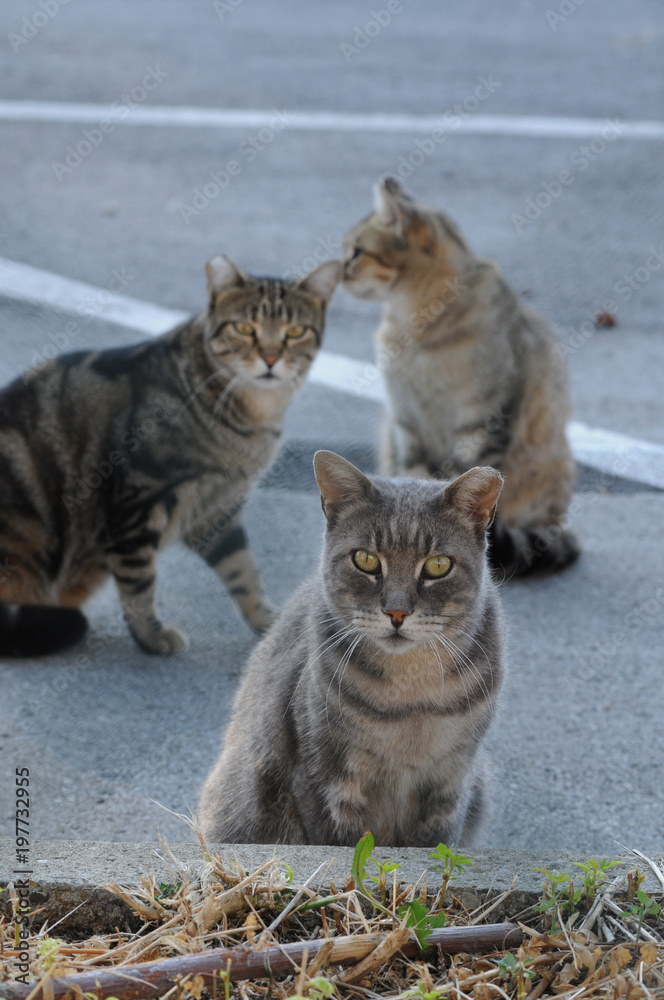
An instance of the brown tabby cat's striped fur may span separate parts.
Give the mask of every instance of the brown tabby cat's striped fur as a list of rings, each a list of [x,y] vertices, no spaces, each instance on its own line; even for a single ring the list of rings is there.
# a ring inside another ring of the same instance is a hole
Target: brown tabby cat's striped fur
[[[502,483],[501,474],[490,468],[475,468],[453,482],[393,481],[365,475],[338,455],[318,451],[314,464],[328,526],[319,572],[301,587],[250,659],[218,760],[203,789],[200,809],[201,829],[208,842],[352,845],[370,828],[378,844],[432,846],[469,839],[481,818],[483,799],[482,740],[494,712],[503,671],[502,627],[496,587],[487,569],[485,531],[491,522]],[[371,568],[362,569],[357,555],[373,557]]]
[[[576,558],[580,549],[573,533],[562,524],[574,489],[575,467],[564,429],[571,409],[563,360],[546,321],[519,301],[493,262],[476,257],[455,226],[441,211],[417,205],[394,178],[384,178],[376,188],[376,211],[353,228],[346,237],[344,287],[356,297],[385,301],[383,319],[376,336],[389,396],[381,464],[383,474],[449,478],[477,464],[493,464],[506,478],[493,531],[492,561],[509,575],[562,569]]]
[[[161,624],[155,609],[156,554],[163,546],[180,538],[202,555],[224,581],[244,617],[257,632],[265,629],[273,617],[242,527],[242,508],[251,484],[269,464],[278,447],[284,413],[320,346],[327,303],[339,278],[340,264],[332,260],[297,283],[249,277],[220,255],[207,263],[209,306],[206,312],[157,339],[131,347],[65,355],[9,385],[0,395],[0,655],[30,655],[61,648],[84,633],[85,619],[77,609],[111,573],[117,582],[127,623],[138,643],[150,652],[174,653],[184,649],[187,640],[177,628]]]

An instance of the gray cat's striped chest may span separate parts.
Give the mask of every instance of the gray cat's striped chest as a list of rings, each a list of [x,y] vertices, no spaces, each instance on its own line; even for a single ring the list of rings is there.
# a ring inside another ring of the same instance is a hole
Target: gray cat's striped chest
[[[477,740],[473,738],[468,716],[459,714],[452,716],[418,715],[396,723],[362,721],[358,726],[346,759],[346,774],[331,785],[330,807],[335,821],[342,827],[351,809],[361,817],[361,825],[372,830],[380,842],[397,844],[409,840],[409,829],[427,821],[432,813],[445,807],[446,800],[455,803],[477,746]]]

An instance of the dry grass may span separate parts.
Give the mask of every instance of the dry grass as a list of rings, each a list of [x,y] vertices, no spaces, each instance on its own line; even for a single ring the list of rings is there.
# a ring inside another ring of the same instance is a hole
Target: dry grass
[[[30,974],[36,980],[188,954],[244,943],[260,949],[279,943],[380,932],[398,943],[403,921],[396,911],[400,904],[417,898],[431,908],[436,900],[436,886],[399,884],[397,871],[387,876],[382,908],[373,907],[350,879],[342,886],[326,883],[324,867],[301,886],[291,885],[289,872],[276,858],[253,872],[208,853],[203,845],[204,863],[196,873],[184,867],[164,843],[164,855],[173,872],[169,889],[144,876],[138,889],[109,883],[104,886],[126,902],[144,923],[138,932],[95,935],[83,941],[64,941],[58,937],[58,927],[38,926],[38,912],[33,916]],[[325,954],[281,982],[249,981],[228,985],[226,996],[282,1000],[294,996],[351,998],[397,997],[430,1000],[448,996],[452,1000],[517,1000],[561,997],[572,1000],[664,998],[664,953],[662,915],[647,917],[639,931],[637,917],[626,917],[615,899],[629,887],[627,876],[601,884],[592,902],[580,903],[575,912],[521,913],[524,944],[513,954],[428,956],[428,960],[406,961],[386,947],[355,974],[325,965]],[[0,985],[15,974],[14,925],[6,920],[0,923]],[[453,886],[444,903],[448,922],[463,925],[481,923],[492,907],[489,901],[471,914],[453,896]],[[207,996],[201,979],[180,983],[166,995],[176,1000]],[[650,866],[664,887],[664,871],[642,855],[641,869]],[[558,924],[551,933],[551,915]]]

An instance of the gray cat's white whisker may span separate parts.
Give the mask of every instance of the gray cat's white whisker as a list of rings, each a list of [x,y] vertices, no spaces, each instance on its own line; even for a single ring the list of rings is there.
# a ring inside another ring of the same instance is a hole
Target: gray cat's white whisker
[[[325,700],[325,713],[328,729],[330,729],[329,710],[328,706],[330,693],[334,685],[337,675],[341,676],[343,672],[345,657],[352,654],[353,645],[352,643],[337,664],[335,669],[328,683]],[[341,642],[350,639],[354,644],[354,638],[357,634],[357,629],[349,629],[343,636],[339,643],[335,643],[335,646]]]
[[[441,657],[433,639],[429,637],[427,637],[426,642],[438,664],[441,678],[441,695],[444,695],[445,672]]]
[[[340,721],[344,724],[343,706],[342,699],[342,686],[344,677],[356,648],[363,638],[361,634],[355,637],[346,653],[341,660],[339,666],[335,672],[335,677],[338,673],[338,680],[337,684],[338,692],[338,700]]]

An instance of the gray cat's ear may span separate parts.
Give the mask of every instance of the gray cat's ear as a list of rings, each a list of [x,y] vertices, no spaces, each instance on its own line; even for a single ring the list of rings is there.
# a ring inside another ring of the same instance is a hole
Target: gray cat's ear
[[[215,255],[205,264],[208,292],[211,299],[233,287],[238,287],[244,285],[248,277],[236,266],[232,260],[224,255]]]
[[[322,508],[327,518],[339,512],[343,506],[371,498],[373,487],[370,481],[362,472],[349,462],[333,452],[320,450],[314,454],[314,469],[317,483],[320,490]]]
[[[315,297],[327,302],[331,297],[342,275],[342,263],[338,260],[331,260],[322,264],[303,278],[298,284],[298,288]]]
[[[393,176],[383,176],[374,187],[374,197],[375,211],[379,219],[383,224],[394,227],[396,235],[401,238],[405,238],[410,232],[422,228],[427,228],[417,210],[415,201]]]
[[[486,466],[480,466],[471,469],[452,482],[444,491],[444,499],[446,504],[452,503],[473,521],[475,525],[483,531],[487,529],[493,521],[499,496],[504,482],[502,475],[496,469]]]

